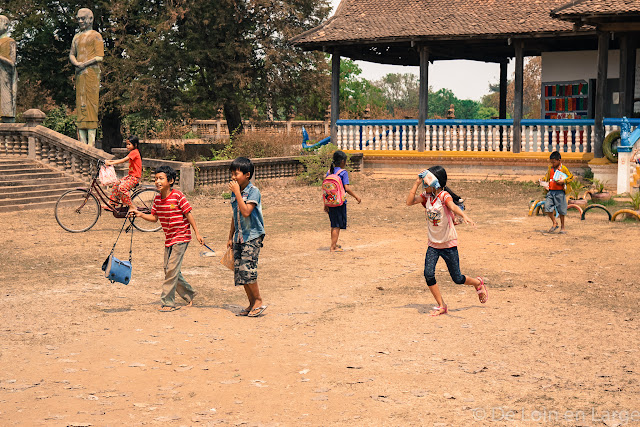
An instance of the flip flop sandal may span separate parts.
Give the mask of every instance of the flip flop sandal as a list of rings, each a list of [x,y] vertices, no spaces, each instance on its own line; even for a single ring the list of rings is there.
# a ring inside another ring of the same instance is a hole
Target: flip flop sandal
[[[488,291],[485,285],[484,280],[481,276],[476,278],[481,282],[480,288],[475,290],[478,295],[479,299],[482,304],[486,303],[488,300]],[[483,294],[485,295],[485,299],[483,302],[480,296],[482,295]]]
[[[429,315],[429,316],[434,317],[448,313],[448,307],[445,305],[444,307],[438,306],[433,307],[432,310],[433,310]],[[445,311],[440,311],[443,310]]]
[[[181,308],[178,306],[168,306],[162,305],[158,310],[161,312],[171,312],[179,310]]]
[[[244,309],[235,315],[238,317],[241,317],[248,316],[250,312],[250,310]]]
[[[267,307],[266,305],[262,305],[264,306],[257,307],[250,311],[247,316],[250,317],[257,317],[261,315]]]

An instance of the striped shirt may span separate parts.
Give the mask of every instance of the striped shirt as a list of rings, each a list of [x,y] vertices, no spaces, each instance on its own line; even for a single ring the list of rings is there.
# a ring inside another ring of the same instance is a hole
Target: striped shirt
[[[156,194],[150,214],[157,216],[162,226],[165,236],[165,246],[169,247],[177,243],[191,242],[191,236],[190,225],[186,218],[186,214],[190,212],[192,208],[183,193],[178,190],[173,189],[165,199],[162,199],[160,194]]]

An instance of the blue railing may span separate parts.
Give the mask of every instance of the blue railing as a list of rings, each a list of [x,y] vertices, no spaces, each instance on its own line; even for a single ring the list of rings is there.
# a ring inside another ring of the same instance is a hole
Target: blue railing
[[[444,120],[425,120],[426,150],[435,151],[513,151],[513,119],[474,120],[444,119]],[[405,120],[338,120],[338,146],[343,149],[364,150],[417,150],[418,121],[414,119]],[[556,150],[567,152],[589,152],[593,151],[594,135],[594,120],[582,119],[562,119],[546,120],[521,120],[521,152],[544,152]],[[604,120],[606,133],[619,129],[622,119],[608,118]],[[640,127],[640,119],[629,119],[631,127]]]

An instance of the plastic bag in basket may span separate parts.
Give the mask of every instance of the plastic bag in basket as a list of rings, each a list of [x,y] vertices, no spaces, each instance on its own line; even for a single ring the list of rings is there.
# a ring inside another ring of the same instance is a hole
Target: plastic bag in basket
[[[109,166],[103,165],[100,169],[99,174],[99,178],[101,185],[111,185],[117,182],[118,180],[115,170],[113,166]]]
[[[234,256],[233,249],[228,247],[222,258],[221,259],[220,263],[231,270],[234,270]]]

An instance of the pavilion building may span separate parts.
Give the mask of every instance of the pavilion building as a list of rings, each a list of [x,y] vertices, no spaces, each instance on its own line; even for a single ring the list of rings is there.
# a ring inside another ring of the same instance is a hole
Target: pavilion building
[[[596,158],[603,157],[604,117],[631,117],[640,111],[640,59],[637,52],[640,35],[640,0],[630,0],[533,0],[342,0],[334,15],[321,25],[293,38],[293,44],[307,50],[321,50],[332,54],[331,129],[332,140],[336,140],[339,115],[339,66],[341,57],[385,64],[420,66],[420,87],[418,125],[416,131],[417,151],[425,150],[425,122],[428,110],[429,63],[441,60],[466,59],[500,64],[500,98],[499,119],[506,119],[507,65],[511,58],[515,59],[515,83],[512,151],[517,154],[521,148],[523,109],[523,65],[525,56],[542,56],[541,119],[593,119],[594,144],[593,153]]]

